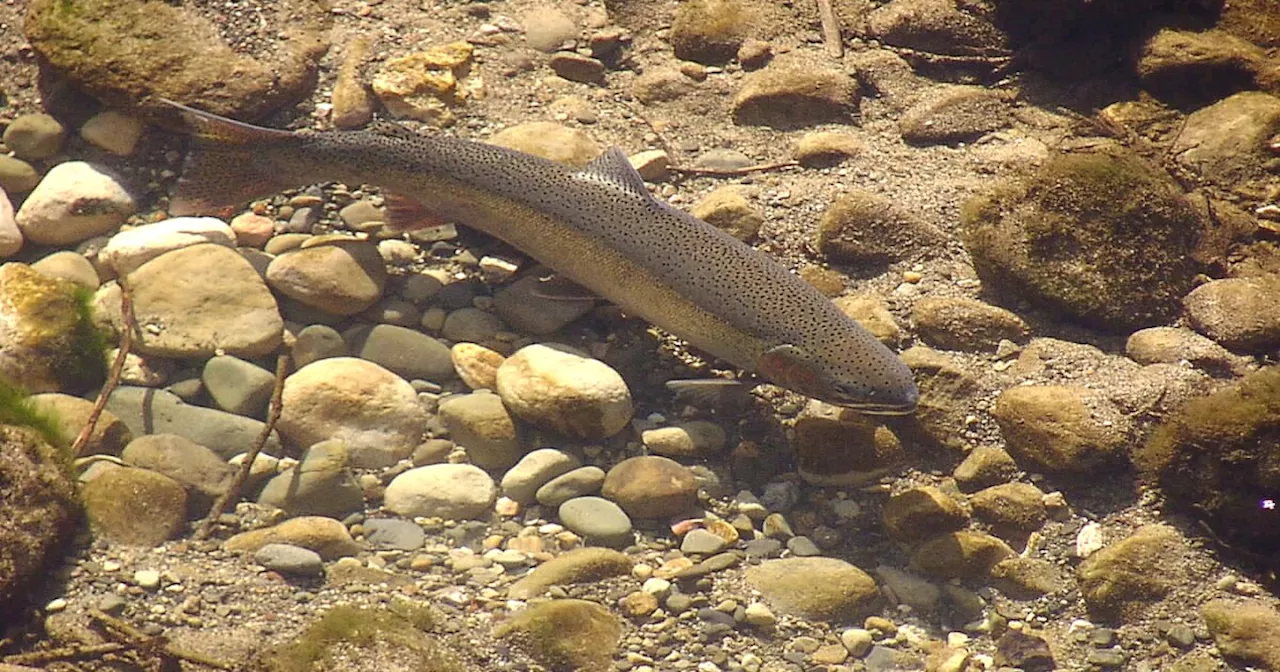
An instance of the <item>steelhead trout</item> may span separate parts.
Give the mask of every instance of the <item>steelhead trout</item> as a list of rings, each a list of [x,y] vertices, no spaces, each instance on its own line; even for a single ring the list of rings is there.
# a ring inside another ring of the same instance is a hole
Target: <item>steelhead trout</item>
[[[509,243],[562,276],[705,351],[780,386],[823,401],[873,414],[905,414],[913,411],[919,395],[910,369],[891,351],[813,287],[770,258],[724,232],[653,197],[624,154],[616,146],[580,170],[517,151],[442,135],[423,136],[393,124],[376,124],[368,130],[349,132],[294,132],[253,126],[175,104],[196,138],[169,209],[174,216],[215,212],[289,188],[326,181],[376,185],[402,199],[412,199],[413,207],[389,208],[390,225],[411,229],[424,213],[468,226]]]

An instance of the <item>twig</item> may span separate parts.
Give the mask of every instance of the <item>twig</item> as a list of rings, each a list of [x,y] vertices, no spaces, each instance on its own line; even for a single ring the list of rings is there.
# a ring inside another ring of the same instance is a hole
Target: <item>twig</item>
[[[45,650],[6,656],[0,664],[0,670],[3,670],[5,665],[18,666],[39,665],[56,661],[98,657],[128,649],[125,645],[117,643],[102,643],[93,645],[74,645]]]
[[[669,167],[670,172],[690,176],[728,177],[739,176],[753,173],[777,170],[802,165],[796,160],[786,160],[772,163],[762,164],[735,169],[684,168],[680,167]]]
[[[839,23],[830,0],[816,0],[822,28],[824,47],[829,56],[837,59],[842,57],[844,53]]]
[[[74,459],[89,441],[104,410],[110,396],[119,383],[127,357],[132,349],[134,332],[136,328],[131,292],[122,280],[119,285],[121,292],[121,310],[123,325],[123,331],[117,354],[86,422],[71,446],[70,454]]]
[[[116,618],[96,609],[92,609],[88,612],[93,621],[102,626],[105,635],[113,639],[124,640],[119,643],[139,652],[161,657],[175,658],[187,662],[223,670],[235,669],[232,665],[194,653],[177,648],[163,636],[152,637],[147,635],[123,620]]]
[[[261,433],[246,455],[237,473],[225,492],[218,497],[195,533],[194,537],[198,540],[206,539],[209,535],[213,525],[226,509],[229,504],[237,499],[240,491],[247,479],[257,457],[268,440],[281,415],[283,387],[289,363],[289,355],[281,353],[277,358],[273,391],[269,406],[268,417]]]

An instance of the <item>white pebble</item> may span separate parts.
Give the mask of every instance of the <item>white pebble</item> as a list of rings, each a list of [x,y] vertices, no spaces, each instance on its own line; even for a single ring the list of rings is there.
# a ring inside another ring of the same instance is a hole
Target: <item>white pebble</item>
[[[135,584],[142,588],[149,590],[153,590],[158,588],[160,584],[160,573],[155,570],[139,570],[134,573],[134,580]]]
[[[59,597],[52,600],[46,604],[45,609],[46,613],[56,613],[65,610],[68,605],[68,601],[64,598]]]

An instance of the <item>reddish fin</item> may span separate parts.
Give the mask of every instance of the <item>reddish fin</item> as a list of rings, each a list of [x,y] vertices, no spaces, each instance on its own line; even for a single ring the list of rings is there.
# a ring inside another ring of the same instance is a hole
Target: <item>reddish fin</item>
[[[270,162],[260,160],[260,156],[274,145],[298,140],[293,132],[256,126],[233,120],[165,100],[165,104],[176,107],[197,141],[185,159],[182,176],[167,208],[172,216],[203,214],[223,214],[248,201],[268,195],[296,185],[281,179],[281,175],[269,168]]]
[[[384,192],[384,203],[388,229],[394,232],[403,232],[444,226],[447,222],[427,209],[421,202],[414,198],[396,193]]]

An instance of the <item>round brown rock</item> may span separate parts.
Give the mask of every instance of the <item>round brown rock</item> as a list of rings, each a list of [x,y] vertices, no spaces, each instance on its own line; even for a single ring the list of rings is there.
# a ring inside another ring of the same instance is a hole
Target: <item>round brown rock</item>
[[[155,546],[177,535],[182,529],[187,514],[187,492],[181,484],[168,476],[145,469],[129,468],[113,468],[105,471],[85,484],[82,490],[82,499],[92,528],[96,534],[114,543],[135,546]]]
[[[815,620],[846,621],[866,615],[879,604],[880,595],[874,580],[860,569],[842,560],[822,557],[805,557],[770,560],[747,570],[746,577],[749,584],[760,593],[769,604],[779,611]]]
[[[623,461],[608,471],[602,489],[602,494],[619,505],[630,517],[646,519],[666,518],[685,512],[695,507],[697,503],[697,481],[692,471],[676,462],[667,458],[656,456],[638,456]]]

